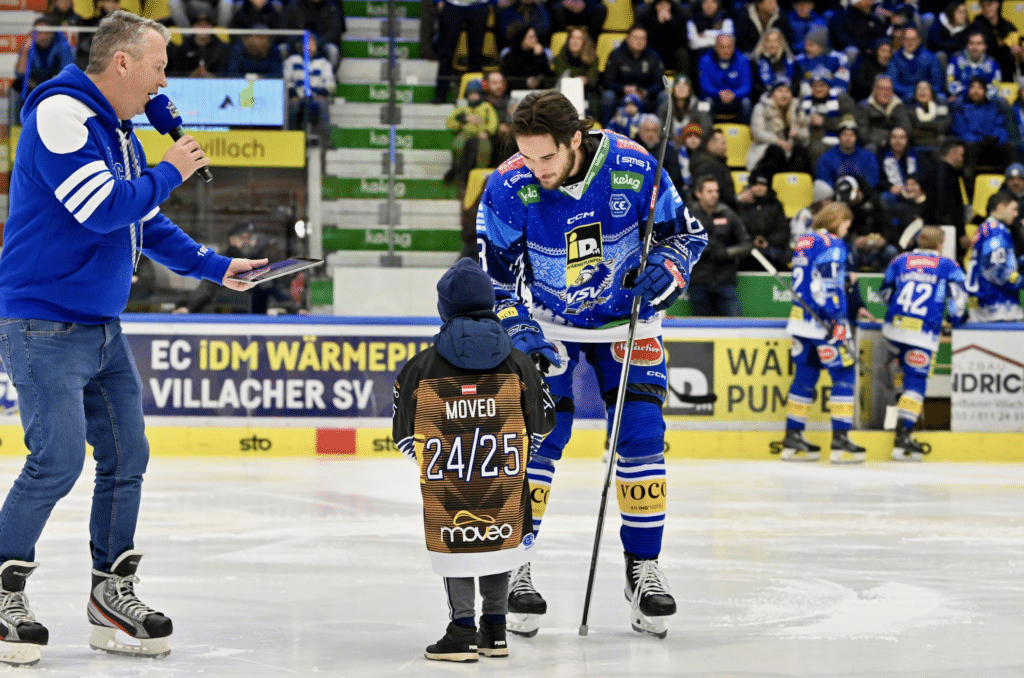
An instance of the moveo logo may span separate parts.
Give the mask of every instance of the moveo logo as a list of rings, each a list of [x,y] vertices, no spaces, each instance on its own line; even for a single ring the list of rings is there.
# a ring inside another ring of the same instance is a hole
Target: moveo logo
[[[468,511],[461,510],[453,517],[452,526],[445,526],[440,528],[440,537],[443,542],[453,544],[468,544],[478,542],[497,541],[510,538],[514,531],[513,525],[506,523],[497,525],[491,516],[476,516]]]
[[[615,171],[611,171],[611,184],[613,188],[628,189],[636,192],[640,191],[643,181],[643,176],[635,172]]]

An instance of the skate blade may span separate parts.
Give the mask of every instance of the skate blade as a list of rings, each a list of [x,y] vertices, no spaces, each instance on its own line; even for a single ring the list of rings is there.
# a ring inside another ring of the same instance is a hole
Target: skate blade
[[[838,465],[849,465],[860,464],[864,462],[866,458],[866,452],[854,453],[843,451],[833,451],[831,455],[831,463]]]
[[[89,643],[91,649],[108,652],[114,654],[147,658],[160,658],[168,656],[171,651],[168,637],[152,639],[141,639],[132,637],[120,630],[107,627],[93,626]]]
[[[539,628],[539,619],[540,615],[515,613],[508,613],[506,620],[506,630],[516,635],[523,637],[531,638],[537,635]]]
[[[29,643],[19,643],[0,641],[0,664],[5,664],[13,666],[31,666],[36,664],[41,660],[40,645]]]
[[[477,652],[451,653],[432,653],[424,651],[424,654],[427,659],[438,661],[463,662],[477,662],[479,659]]]
[[[817,462],[820,458],[820,453],[816,452],[805,452],[790,448],[784,448],[780,455],[781,460],[791,462]]]
[[[902,448],[895,448],[891,454],[891,458],[893,461],[904,462],[920,462],[924,459],[922,453],[907,452]]]
[[[665,617],[648,617],[638,612],[634,612],[631,618],[631,625],[633,630],[646,635],[650,635],[662,639],[666,638],[667,634],[667,622]]]

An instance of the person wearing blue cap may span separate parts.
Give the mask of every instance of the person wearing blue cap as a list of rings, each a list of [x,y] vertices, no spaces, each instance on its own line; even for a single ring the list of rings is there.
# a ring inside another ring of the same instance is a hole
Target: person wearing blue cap
[[[513,345],[494,312],[495,294],[490,278],[473,259],[462,258],[442,276],[437,285],[439,315],[443,323],[431,347],[417,354],[400,372],[394,386],[393,438],[400,451],[419,466],[426,544],[434,572],[444,578],[451,620],[442,639],[426,648],[427,659],[464,662],[477,661],[480,654],[490,657],[507,657],[506,626],[510,572],[529,562],[535,542],[526,463],[555,423],[555,402],[533,361]],[[482,603],[480,623],[477,631],[474,596],[478,580]]]

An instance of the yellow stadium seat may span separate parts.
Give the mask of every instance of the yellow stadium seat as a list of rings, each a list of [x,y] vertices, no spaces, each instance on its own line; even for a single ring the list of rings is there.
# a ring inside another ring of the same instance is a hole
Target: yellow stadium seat
[[[169,0],[145,0],[143,10],[142,16],[155,20],[163,19],[170,16]]]
[[[94,16],[96,9],[93,0],[73,0],[73,8],[76,14],[77,14],[84,19],[89,19]]]
[[[598,68],[600,72],[604,72],[610,53],[625,39],[626,34],[622,32],[605,32],[598,36],[596,44],[596,51],[598,58]]]
[[[489,175],[494,171],[494,168],[476,168],[471,170],[468,177],[466,189],[463,202],[464,209],[468,210],[472,209],[481,195]]]
[[[998,95],[1007,101],[1008,103],[1013,104],[1018,97],[1019,87],[1015,82],[998,82],[996,84]]]
[[[464,98],[465,94],[466,85],[473,80],[482,80],[484,75],[482,72],[469,72],[462,74],[459,88],[457,96],[457,100]]]
[[[731,175],[734,185],[735,191],[737,194],[743,191],[747,186],[750,172],[743,170],[745,171],[732,171]]]
[[[565,31],[559,31],[551,34],[550,44],[550,48],[553,55],[557,56],[566,42],[568,33]]]
[[[140,0],[120,0],[120,9],[139,15],[141,15],[142,9]]]
[[[779,172],[774,175],[772,186],[784,208],[785,215],[791,219],[799,210],[810,205],[813,198],[813,179],[811,174],[795,172]]]
[[[1024,2],[1018,1],[1011,2],[1009,1],[1003,1],[1001,11],[1002,17],[1014,25],[1019,33],[1024,31]]]
[[[602,32],[612,31],[615,32],[621,32],[628,31],[634,22],[634,17],[633,8],[631,0],[603,0],[604,4],[607,8],[608,12],[602,28]]]
[[[987,217],[987,204],[990,197],[998,191],[1004,180],[1003,174],[978,174],[975,179],[973,198],[973,206],[974,216]]]
[[[725,123],[714,126],[725,135],[727,146],[727,165],[731,168],[741,168],[745,167],[747,153],[751,143],[751,133],[748,125],[742,124]]]
[[[966,3],[966,7],[968,15],[968,21],[973,21],[975,17],[981,13],[980,0],[968,0]]]

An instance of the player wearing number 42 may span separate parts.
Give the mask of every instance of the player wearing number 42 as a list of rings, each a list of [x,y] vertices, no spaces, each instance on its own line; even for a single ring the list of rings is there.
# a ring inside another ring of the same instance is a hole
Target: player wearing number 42
[[[936,226],[923,227],[916,237],[916,249],[899,256],[888,265],[880,292],[881,298],[888,306],[882,333],[889,343],[888,348],[891,355],[889,366],[895,390],[901,392],[898,402],[898,419],[895,442],[891,457],[894,461],[920,461],[927,450],[910,435],[922,410],[932,358],[938,347],[945,314],[948,310],[951,325],[958,326],[966,319],[967,294],[963,272],[955,261],[940,255],[944,239],[943,231]]]
[[[528,562],[534,543],[526,466],[530,456],[555,423],[554,401],[533,362],[512,344],[493,311],[494,293],[487,275],[472,259],[462,259],[438,281],[438,310],[443,323],[432,347],[414,356],[397,376],[394,391],[393,437],[402,453],[419,464],[426,542],[434,571],[445,579],[451,621],[443,638],[425,649],[428,660],[477,661],[479,654],[492,657],[508,656],[505,634],[510,572]],[[483,601],[479,632],[475,624],[474,594],[477,576]]]
[[[476,223],[481,259],[494,283],[497,312],[514,345],[537,359],[556,398],[556,426],[528,463],[535,533],[540,529],[557,464],[573,430],[573,370],[583,357],[595,370],[610,423],[614,420],[619,387],[625,389],[618,437],[615,491],[622,519],[620,535],[626,558],[626,592],[633,629],[663,638],[667,633],[666,618],[677,610],[659,562],[666,511],[663,406],[667,391],[666,361],[661,340],[660,312],[670,307],[687,286],[692,267],[707,245],[707,233],[684,205],[663,168],[656,188],[657,160],[635,141],[607,131],[592,131],[590,120],[581,120],[574,106],[557,91],[530,94],[518,105],[510,125],[520,151],[491,174],[482,196]],[[527,637],[539,631],[538,615],[546,613],[546,602],[534,587],[528,564],[515,573],[510,598],[510,630]],[[626,382],[620,385],[633,302],[639,297],[639,314]],[[652,215],[652,245],[645,269],[638,273],[648,216]]]

